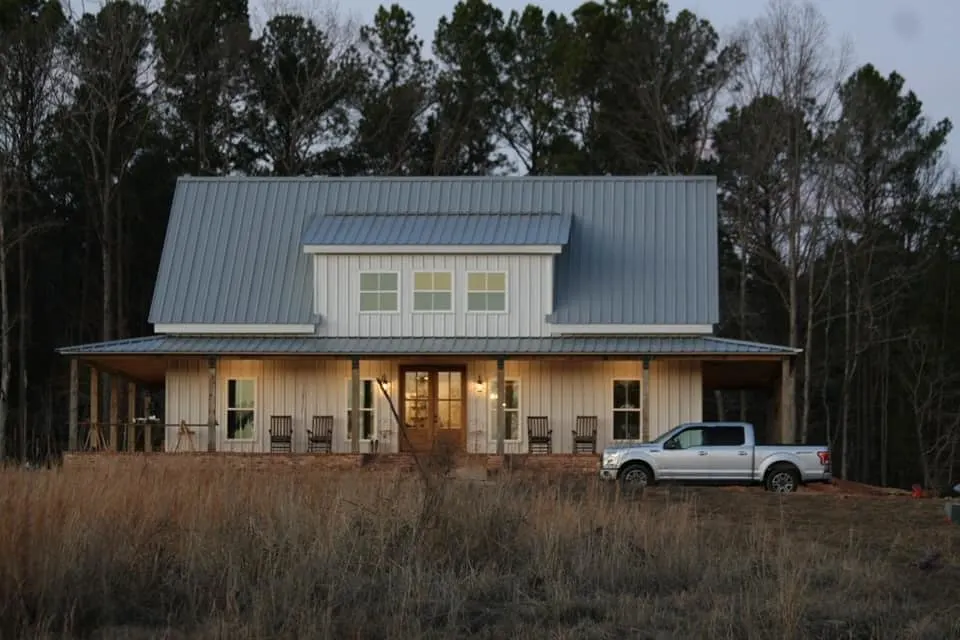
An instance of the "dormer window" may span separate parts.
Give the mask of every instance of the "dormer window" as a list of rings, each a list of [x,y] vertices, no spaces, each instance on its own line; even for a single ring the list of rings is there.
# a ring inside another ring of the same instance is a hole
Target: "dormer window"
[[[506,312],[506,272],[472,272],[467,274],[467,311],[472,312]]]
[[[452,311],[452,283],[453,277],[451,272],[414,272],[413,311],[418,312],[447,312]]]
[[[395,272],[365,272],[360,274],[360,311],[364,313],[395,312],[399,311],[399,275]]]

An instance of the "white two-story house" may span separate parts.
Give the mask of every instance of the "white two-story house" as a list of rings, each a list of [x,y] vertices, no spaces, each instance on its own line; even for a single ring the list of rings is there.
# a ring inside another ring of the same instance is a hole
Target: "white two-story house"
[[[614,442],[653,438],[680,422],[702,420],[705,390],[729,384],[775,386],[777,436],[792,439],[792,348],[718,338],[713,335],[719,314],[718,228],[715,180],[711,177],[315,178],[185,178],[177,185],[149,318],[154,336],[64,348],[77,387],[80,365],[109,374],[112,388],[162,383],[163,401],[134,411],[159,414],[165,450],[182,449],[184,424],[195,437],[191,446],[203,450],[265,452],[285,447],[294,452],[406,451],[445,447],[477,453],[573,452],[576,439],[588,451]],[[123,422],[117,400],[90,403],[88,420],[80,421],[76,396],[72,402],[71,447],[82,448],[94,440],[77,425]]]

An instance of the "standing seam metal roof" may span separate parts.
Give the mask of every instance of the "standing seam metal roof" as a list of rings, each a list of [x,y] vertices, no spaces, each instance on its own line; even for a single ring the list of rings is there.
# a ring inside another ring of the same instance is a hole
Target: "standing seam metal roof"
[[[316,215],[310,222],[302,238],[302,243],[308,245],[500,245],[565,245],[569,239],[572,216],[568,214],[547,213],[541,214],[475,214],[462,213],[394,214],[390,215],[352,214]]]
[[[368,214],[387,216],[465,212],[476,215],[525,214],[565,214],[572,218],[568,244],[555,260],[554,324],[713,324],[719,321],[719,284],[716,182],[713,177],[616,178],[612,177],[344,178],[186,178],[178,180],[150,313],[150,323],[305,324],[313,322],[310,257],[302,252],[301,240],[308,220],[319,215]]]
[[[66,347],[59,350],[62,355],[242,355],[318,355],[373,356],[446,354],[469,355],[699,355],[717,354],[790,355],[801,351],[787,347],[705,336],[689,337],[562,337],[538,338],[324,338],[302,337],[221,337],[157,335],[146,337]]]

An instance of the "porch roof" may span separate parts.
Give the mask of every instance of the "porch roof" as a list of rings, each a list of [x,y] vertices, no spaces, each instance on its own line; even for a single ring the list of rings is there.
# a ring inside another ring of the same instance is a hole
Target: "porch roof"
[[[573,337],[483,338],[433,338],[395,337],[391,338],[208,336],[155,335],[146,337],[85,344],[60,348],[58,352],[63,355],[76,357],[156,355],[178,356],[193,355],[304,356],[308,355],[353,356],[481,355],[498,356],[534,356],[538,355],[609,356],[647,355],[652,356],[789,356],[799,354],[801,350],[783,346],[706,336],[595,336]]]

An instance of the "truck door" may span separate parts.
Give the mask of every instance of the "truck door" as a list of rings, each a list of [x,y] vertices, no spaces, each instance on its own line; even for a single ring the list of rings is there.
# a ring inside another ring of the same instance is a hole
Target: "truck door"
[[[709,473],[711,477],[720,480],[745,481],[751,479],[753,467],[752,447],[746,445],[744,427],[739,425],[715,426],[706,430],[705,437],[705,448],[708,452],[707,456]]]
[[[709,457],[707,449],[704,445],[706,427],[692,426],[677,433],[665,442],[658,462],[659,470],[659,476],[664,479],[683,480],[695,480],[702,479],[708,476],[709,471],[707,459]]]

